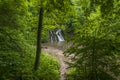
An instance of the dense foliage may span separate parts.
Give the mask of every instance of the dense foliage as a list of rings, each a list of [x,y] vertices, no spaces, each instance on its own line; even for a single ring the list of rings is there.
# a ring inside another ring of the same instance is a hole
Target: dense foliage
[[[55,80],[53,79],[59,80],[59,76],[60,78],[59,73],[60,75],[59,70],[59,65],[57,60],[56,59],[56,58],[49,56],[51,55],[45,54],[47,53],[42,54],[41,63],[41,67],[38,68],[40,69],[36,72],[33,72],[33,70],[34,58],[35,58],[33,54],[29,53],[31,54],[27,53],[29,54],[24,54],[24,57],[22,57],[18,54],[20,53],[15,52],[1,51],[0,52],[0,75],[1,73],[0,78],[0,80],[9,80],[7,79],[12,80],[45,80],[43,79],[48,80]],[[34,52],[34,51],[30,51],[33,52]],[[34,48],[32,49],[34,50]]]
[[[119,60],[120,54],[119,56],[120,50],[120,24],[119,19],[120,21],[119,14],[119,10],[120,10],[118,6],[119,6],[120,2],[119,0],[107,0],[103,1],[99,0],[81,0],[74,4],[78,6],[75,7],[80,9],[77,10],[82,12],[79,14],[78,15],[78,19],[77,23],[79,24],[76,28],[75,34],[73,38],[73,46],[65,52],[68,53],[70,56],[70,54],[74,54],[73,58],[72,56],[72,61],[69,63],[71,68],[68,76],[68,80],[114,80],[118,79],[116,77],[120,76],[120,67]],[[79,2],[81,4],[76,4]],[[82,23],[79,22],[83,21],[82,22]]]
[[[40,59],[40,66],[38,66],[38,70],[34,71],[33,69],[35,57],[35,50],[36,52],[35,46],[38,45],[36,37],[37,37],[37,30],[39,31],[37,27],[41,27],[40,32],[41,32],[39,42],[49,42],[49,30],[53,30],[56,28],[60,28],[64,30],[65,34],[65,40],[69,40],[71,47],[65,52],[67,56],[71,55],[71,61],[67,63],[70,65],[70,69],[67,73],[67,80],[116,80],[119,75],[120,77],[120,59],[119,61],[120,53],[120,15],[120,0],[0,0],[0,80],[59,80],[59,64],[57,60],[49,55],[43,52]],[[42,17],[42,22],[39,24],[41,16],[39,18],[39,9],[43,8]]]
[[[19,0],[0,0],[0,75],[0,80],[40,80],[46,79],[44,80],[50,80],[48,79],[55,80],[53,79],[59,80],[59,65],[57,60],[56,62],[56,59],[46,54],[42,54],[41,57],[41,67],[39,67],[38,71],[34,72],[33,68],[34,64],[35,56],[35,51],[36,37],[38,18],[38,11],[37,4],[35,1]],[[52,75],[49,75],[50,74]]]

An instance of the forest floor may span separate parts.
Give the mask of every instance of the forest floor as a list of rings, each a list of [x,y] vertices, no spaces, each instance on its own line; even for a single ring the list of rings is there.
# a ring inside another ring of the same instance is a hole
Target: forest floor
[[[66,62],[68,58],[64,56],[63,51],[64,53],[64,51],[55,47],[50,46],[46,45],[48,46],[45,46],[41,49],[45,52],[48,53],[53,56],[57,58],[60,64],[60,80],[65,80],[65,74],[68,69],[69,66],[64,62]]]
[[[50,46],[52,45],[45,45],[47,44],[43,45],[42,50],[47,53],[48,53],[54,57],[56,57],[58,60],[60,64],[60,80],[65,80],[65,78],[66,74],[65,74],[68,70],[69,65],[64,62],[66,62],[70,61],[71,62],[70,58],[71,58],[75,55],[71,55],[68,57],[64,56],[64,54],[63,53],[66,47],[64,46],[52,46],[54,45]],[[113,75],[112,76],[118,80],[120,80],[120,76],[116,77]],[[112,74],[111,72],[110,74]],[[67,46],[67,48],[68,48],[68,47]]]

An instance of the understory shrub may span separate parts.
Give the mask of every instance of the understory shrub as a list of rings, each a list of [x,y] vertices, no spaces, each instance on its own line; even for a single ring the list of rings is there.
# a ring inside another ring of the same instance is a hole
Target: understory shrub
[[[27,54],[27,53],[21,56],[21,53],[16,52],[12,51],[8,52],[9,51],[0,51],[0,80],[59,80],[59,65],[57,60],[53,57],[47,54],[44,54],[44,52],[42,53],[41,58],[40,66],[38,71],[34,72],[33,69],[33,68],[35,57],[34,53]],[[33,51],[30,52],[34,52],[34,48]]]

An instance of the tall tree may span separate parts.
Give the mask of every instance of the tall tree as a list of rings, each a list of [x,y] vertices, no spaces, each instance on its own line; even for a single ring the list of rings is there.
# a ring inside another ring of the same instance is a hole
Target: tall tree
[[[43,19],[43,15],[44,11],[42,6],[39,11],[39,19],[38,23],[39,21],[38,25],[37,38],[37,45],[36,56],[35,60],[36,59],[35,61],[34,70],[37,70],[39,66],[39,62],[41,51],[41,39],[42,27]]]
[[[39,18],[38,25],[37,40],[37,46],[36,55],[34,69],[35,71],[38,70],[40,60],[41,50],[41,35],[42,37],[41,33],[42,31],[43,17],[44,12],[46,12],[48,15],[48,11],[49,13],[54,12],[54,10],[60,11],[64,13],[65,12],[67,11],[65,10],[69,8],[68,4],[69,6],[70,1],[68,0],[64,1],[66,0],[61,1],[57,0],[45,0],[47,1],[40,0],[39,3],[40,3]]]

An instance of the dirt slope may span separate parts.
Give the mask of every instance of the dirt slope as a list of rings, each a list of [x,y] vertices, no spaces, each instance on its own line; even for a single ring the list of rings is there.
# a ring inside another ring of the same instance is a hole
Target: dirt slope
[[[54,56],[59,60],[60,66],[60,80],[65,80],[65,72],[67,71],[68,65],[64,62],[68,60],[67,59],[63,54],[63,51],[59,49],[53,47],[47,46],[48,47],[44,47],[42,50],[52,55],[53,56]]]

